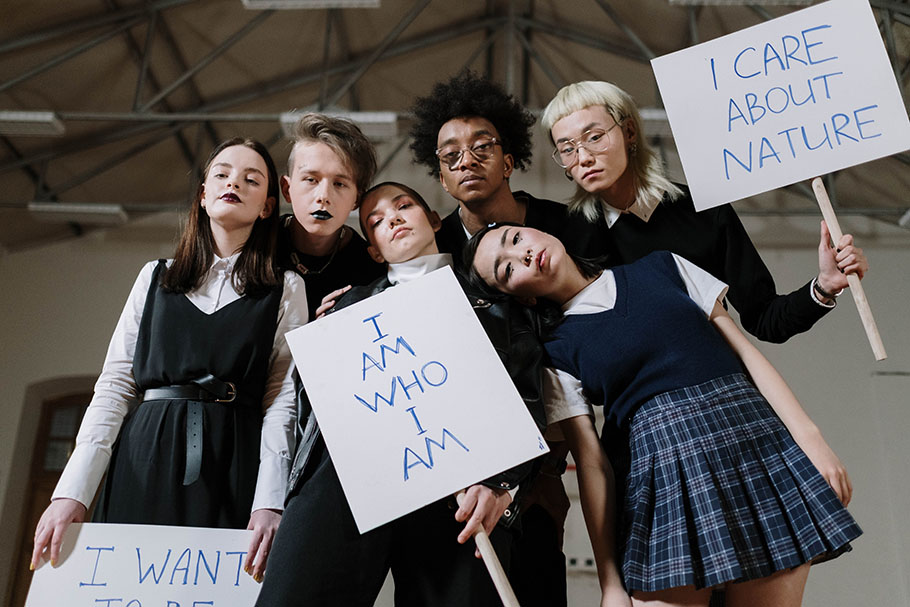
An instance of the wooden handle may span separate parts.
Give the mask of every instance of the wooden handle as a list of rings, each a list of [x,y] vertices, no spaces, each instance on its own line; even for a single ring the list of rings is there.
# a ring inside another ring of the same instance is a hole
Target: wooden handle
[[[505,607],[521,607],[498,558],[487,533],[482,526],[473,534],[475,542],[494,585]],[[460,507],[465,497],[465,490],[461,490],[455,496]]]
[[[884,360],[887,356],[861,282],[858,276],[854,274],[848,274],[846,277],[855,303],[865,330],[868,339],[873,351],[876,361]],[[816,196],[817,201],[832,237],[835,243],[839,242],[843,235],[821,178],[817,177],[812,180],[812,188]]]

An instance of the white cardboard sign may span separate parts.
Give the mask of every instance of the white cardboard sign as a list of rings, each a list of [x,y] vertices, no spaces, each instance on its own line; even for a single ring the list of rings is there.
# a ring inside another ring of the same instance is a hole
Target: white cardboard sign
[[[702,210],[902,151],[910,147],[910,123],[868,0],[831,0],[651,61],[696,209]]]
[[[292,331],[286,336],[358,528],[363,533],[545,452],[547,446],[449,267],[393,288]]]
[[[71,525],[64,536],[60,561],[54,569],[45,561],[35,570],[26,602],[26,607],[214,607],[253,607],[261,587],[241,568],[253,533],[246,530],[144,525],[84,523]]]

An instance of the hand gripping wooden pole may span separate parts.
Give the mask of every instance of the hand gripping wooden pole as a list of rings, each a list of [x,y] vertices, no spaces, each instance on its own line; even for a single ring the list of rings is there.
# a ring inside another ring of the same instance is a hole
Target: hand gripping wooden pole
[[[851,292],[876,360],[884,360],[887,356],[868,302],[865,295],[860,279],[855,273],[846,275]],[[812,188],[814,192],[819,206],[835,244],[842,238],[842,232],[822,180],[819,176],[812,180]]]
[[[492,545],[489,536],[481,525],[473,536],[484,563],[490,575],[504,607],[521,607]],[[459,507],[465,498],[465,490],[461,490],[455,495]]]

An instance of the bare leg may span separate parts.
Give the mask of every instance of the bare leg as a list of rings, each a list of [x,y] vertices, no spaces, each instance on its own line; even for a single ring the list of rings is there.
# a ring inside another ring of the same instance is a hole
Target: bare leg
[[[799,607],[802,602],[803,593],[809,571],[809,563],[796,568],[777,572],[768,577],[741,583],[729,584],[726,589],[727,607]]]
[[[636,607],[707,607],[711,596],[711,588],[705,588],[698,590],[691,586],[686,586],[653,592],[635,592],[632,596],[632,604]]]

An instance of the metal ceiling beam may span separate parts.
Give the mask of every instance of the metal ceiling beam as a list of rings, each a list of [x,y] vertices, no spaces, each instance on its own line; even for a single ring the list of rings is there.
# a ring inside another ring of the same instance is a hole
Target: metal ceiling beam
[[[531,80],[532,57],[525,43],[529,46],[531,43],[532,33],[527,27],[520,31],[521,35],[521,39],[519,40],[524,48],[522,54],[522,87],[520,99],[523,105],[527,106],[529,102],[531,87],[530,88]],[[527,18],[534,18],[534,0],[528,0],[528,7],[526,13]],[[515,33],[519,33],[518,28]]]
[[[892,1],[870,0],[870,5],[874,8],[882,9],[910,16],[910,5],[904,3]]]
[[[537,31],[599,50],[614,54],[642,63],[650,62],[643,54],[632,49],[604,40],[602,36],[583,32],[574,28],[541,22],[536,19],[528,19],[518,18],[519,25],[531,28]]]
[[[149,59],[158,17],[157,11],[151,15],[147,25],[146,38],[141,53],[141,57],[132,107],[136,111],[139,107],[145,82],[149,69]],[[135,46],[131,34],[128,34],[129,45],[131,49]],[[156,83],[151,85],[155,88],[160,88]]]
[[[254,86],[222,95],[219,101],[210,103],[196,109],[204,111],[215,111],[249,102],[292,89],[315,81],[322,76],[318,69],[308,66],[300,70],[295,71]],[[467,34],[501,23],[501,18],[468,21],[456,27],[446,27],[388,48],[381,59],[388,59],[443,43]],[[342,74],[355,69],[360,65],[359,61],[351,60],[332,66],[329,70],[330,75]]]
[[[353,55],[351,48],[347,25],[343,11],[338,11],[335,26],[338,34],[339,45],[342,52],[343,61],[348,61],[352,59]],[[360,111],[360,98],[356,84],[351,86],[349,93],[349,106],[352,111]]]
[[[484,75],[488,78],[492,78],[495,67],[495,56],[492,44],[487,46],[487,51],[485,61]],[[487,0],[486,4],[485,15],[488,20],[496,19],[496,0]],[[485,38],[488,40],[498,37],[501,31],[499,26],[491,26],[486,29]]]
[[[182,53],[179,47],[171,29],[166,19],[162,18],[159,23],[159,29],[173,60],[180,71],[185,72],[190,68]],[[194,80],[192,78],[188,80],[186,89],[190,94],[196,107],[203,104],[205,100]],[[222,139],[213,125],[207,123],[204,127],[212,146],[216,146]],[[166,101],[162,104],[169,109],[169,105]]]
[[[138,64],[139,70],[133,108],[135,108],[143,87],[146,75],[148,75],[149,84],[155,89],[161,89],[155,74],[148,71],[148,61],[153,35],[158,18],[158,12],[153,12],[148,20],[145,45],[141,48],[138,43],[134,40],[132,32],[128,30],[123,33],[128,51],[134,62]],[[193,164],[193,154],[188,144],[181,134],[177,132],[176,137],[177,143],[190,166]],[[107,0],[107,4],[113,10],[119,9],[114,0]],[[169,112],[171,108],[169,105],[165,107]]]
[[[46,162],[66,155],[85,152],[90,149],[132,137],[139,134],[162,128],[160,124],[150,123],[142,123],[127,127],[119,127],[91,134],[78,140],[72,141],[64,145],[56,144],[23,158],[12,161],[0,166],[0,174],[39,162]]]
[[[885,41],[892,69],[896,79],[902,99],[906,100],[907,98],[903,79],[901,77],[901,70],[897,60],[899,56],[895,40],[891,15],[891,11],[886,10],[882,12]]]
[[[475,62],[480,55],[492,49],[494,44],[501,34],[502,30],[495,30],[489,35],[484,37],[484,39],[461,66],[457,73],[461,73],[469,69],[471,65]]]
[[[23,168],[23,170],[32,182],[35,187],[36,191],[42,191],[44,186],[44,180],[42,174],[32,166],[27,164]],[[0,141],[15,158],[20,159],[25,158],[15,145],[5,136],[0,136]]]
[[[386,36],[382,41],[357,67],[354,71],[335,91],[327,100],[327,106],[333,106],[385,52],[405,29],[410,25],[429,3],[431,0],[417,0],[411,8],[399,22]]]
[[[639,50],[649,60],[657,56],[619,16],[611,6],[604,0],[595,0],[601,8]]]
[[[207,66],[232,46],[238,42],[271,15],[275,11],[269,10],[258,14],[204,57],[191,68],[183,73],[173,82],[158,93],[141,107],[139,111],[146,111],[182,85],[194,75]]]
[[[508,0],[508,7],[507,18],[505,26],[506,34],[504,42],[505,80],[505,90],[509,95],[514,95],[515,91],[514,73],[515,65],[515,49],[516,27],[515,22],[516,18],[515,11],[515,0]]]
[[[385,158],[379,166],[376,172],[377,177],[384,171],[404,148],[409,139],[409,134],[405,133],[399,137],[399,139],[391,153]]]
[[[128,129],[119,126],[100,132],[95,133],[64,145],[52,145],[25,158],[16,160],[0,166],[0,174],[36,162],[50,160],[73,153],[79,153],[89,149],[127,138],[136,134],[162,128],[159,124],[146,123],[133,126]],[[222,95],[219,101],[199,106],[196,110],[202,112],[211,112],[238,105],[307,84],[321,77],[321,73],[311,67],[306,68],[276,78],[270,81]],[[468,20],[454,26],[444,27],[392,46],[383,55],[384,60],[447,42],[455,38],[498,25],[503,21],[497,18]],[[341,74],[356,68],[360,64],[356,61],[351,61],[331,67],[330,74]]]
[[[116,36],[122,32],[142,22],[144,20],[134,18],[109,30],[102,34],[67,51],[56,56],[42,64],[33,68],[6,82],[0,85],[0,92],[6,91],[16,85],[50,69]]]
[[[133,6],[112,12],[108,11],[97,15],[69,21],[27,34],[15,39],[0,43],[0,54],[23,48],[99,27],[134,17],[139,16],[143,19],[149,18],[150,12],[155,12],[176,6],[191,3],[197,0],[159,0],[145,5]]]
[[[326,21],[324,35],[322,71],[322,77],[320,83],[320,87],[317,107],[320,111],[326,107],[326,97],[328,93],[328,68],[330,60],[331,46],[332,23],[334,19],[336,9],[329,9],[326,13]]]
[[[556,89],[562,88],[566,83],[559,77],[554,68],[533,46],[523,33],[516,29],[515,35],[528,54],[537,64]],[[527,104],[527,99],[524,103]]]
[[[56,114],[63,120],[69,121],[137,122],[166,123],[177,122],[191,123],[218,122],[279,122],[281,112],[267,113],[218,113],[201,111],[203,112],[60,112]]]
[[[697,21],[698,16],[697,11],[699,7],[687,6],[687,12],[689,35],[690,45],[695,45],[699,43],[699,35]]]
[[[186,125],[181,124],[171,126],[166,132],[156,134],[148,139],[137,144],[125,151],[118,153],[95,166],[50,189],[48,193],[52,196],[57,196],[94,178],[130,159],[170,137]]]

